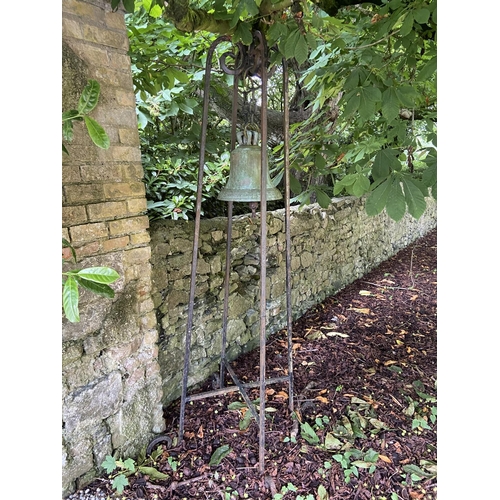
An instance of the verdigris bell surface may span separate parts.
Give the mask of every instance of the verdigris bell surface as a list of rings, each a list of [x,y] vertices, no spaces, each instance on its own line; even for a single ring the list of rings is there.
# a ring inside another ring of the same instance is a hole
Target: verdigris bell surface
[[[230,161],[230,171],[228,180],[226,185],[219,194],[218,199],[224,201],[247,202],[260,202],[261,170],[261,147],[256,145],[240,145],[231,152]],[[282,195],[278,189],[272,186],[271,180],[267,172],[266,189],[266,199],[269,201],[282,199]]]

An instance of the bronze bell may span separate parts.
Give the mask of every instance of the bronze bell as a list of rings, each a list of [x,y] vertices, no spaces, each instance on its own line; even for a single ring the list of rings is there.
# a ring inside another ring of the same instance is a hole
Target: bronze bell
[[[230,171],[228,180],[226,185],[219,194],[218,199],[225,201],[248,202],[260,202],[261,168],[261,147],[256,145],[240,145],[231,152],[230,161]],[[268,171],[266,183],[266,197],[268,201],[277,200],[282,198],[280,191],[272,185]]]

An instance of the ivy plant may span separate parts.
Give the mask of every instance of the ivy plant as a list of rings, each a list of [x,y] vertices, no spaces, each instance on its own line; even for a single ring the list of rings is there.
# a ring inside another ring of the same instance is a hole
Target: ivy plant
[[[114,269],[107,267],[92,267],[88,268],[72,270],[62,273],[63,279],[63,289],[62,293],[64,314],[70,322],[80,322],[79,309],[79,286],[89,290],[94,293],[109,298],[114,298],[115,291],[108,285],[117,280],[120,276]],[[70,248],[72,257],[76,265],[76,252],[69,242],[63,238],[62,240],[63,248]],[[63,263],[69,261],[63,258]]]
[[[90,79],[83,90],[78,103],[77,109],[72,109],[62,113],[62,129],[63,139],[68,142],[73,141],[73,121],[83,121],[85,124],[90,137],[96,146],[103,149],[108,149],[110,145],[109,137],[102,126],[94,119],[87,115],[95,108],[98,102],[100,93],[100,85],[97,81]],[[65,153],[69,154],[63,142],[62,148]]]

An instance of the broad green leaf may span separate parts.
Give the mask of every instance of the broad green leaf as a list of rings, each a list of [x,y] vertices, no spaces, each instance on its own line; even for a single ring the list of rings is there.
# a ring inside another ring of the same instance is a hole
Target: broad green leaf
[[[314,430],[310,425],[308,422],[305,422],[301,424],[301,435],[308,443],[313,444],[318,444],[319,442],[319,438]]]
[[[359,197],[366,193],[370,190],[370,182],[368,178],[364,175],[362,174],[358,174],[356,179],[353,185],[352,186],[352,194]]]
[[[425,185],[429,187],[433,190],[433,195],[435,199],[437,197],[435,196],[434,195],[434,191],[437,185],[437,168],[435,165],[431,165],[433,166],[429,166],[423,173],[422,176],[422,180]]]
[[[437,57],[434,57],[428,61],[419,71],[416,80],[420,82],[424,82],[428,80],[436,73],[437,69]]]
[[[131,13],[133,13],[135,8],[135,0],[122,0],[124,8],[125,8],[126,12]]]
[[[116,492],[120,494],[123,493],[125,487],[129,485],[129,482],[127,477],[122,474],[120,474],[114,478],[112,483],[112,487],[116,490]]]
[[[117,280],[120,276],[115,270],[108,267],[90,267],[78,271],[78,275],[83,278],[87,280],[96,282],[101,283],[112,283]]]
[[[154,18],[158,18],[162,16],[163,12],[161,7],[158,5],[154,5],[149,11],[149,15]]]
[[[62,115],[62,121],[64,122],[68,120],[72,120],[81,115],[80,114],[78,111],[79,110],[68,110],[70,111],[63,112]]]
[[[405,106],[409,108],[413,107],[418,96],[417,92],[412,86],[408,85],[403,85],[395,89],[397,95],[401,105]]]
[[[382,114],[387,121],[390,122],[398,116],[400,108],[399,104],[399,100],[395,91],[394,87],[389,87],[383,92],[382,97]]]
[[[116,469],[117,465],[115,460],[112,456],[108,455],[107,455],[105,460],[101,465],[106,471],[109,474],[113,472]]]
[[[325,209],[331,204],[331,198],[323,191],[319,189],[316,189],[315,191],[317,199],[318,202],[321,207]]]
[[[193,109],[186,104],[181,102],[178,104],[180,109],[184,112],[191,115],[193,114]]]
[[[178,82],[182,83],[186,83],[189,82],[189,78],[188,74],[175,68],[170,67],[167,71],[168,71],[168,77],[171,78],[175,78]]]
[[[416,465],[412,464],[408,464],[410,465],[404,465],[402,468],[403,471],[420,477],[421,478],[430,478],[434,477],[434,474],[426,472]]]
[[[269,45],[272,46],[277,41],[279,41],[282,37],[286,37],[288,32],[288,28],[284,24],[280,23],[275,23],[270,26],[267,36],[269,40]]]
[[[78,303],[79,299],[78,285],[76,281],[73,277],[69,276],[66,280],[63,289],[63,307],[66,318],[71,322],[80,322]]]
[[[355,466],[361,468],[369,468],[374,464],[371,462],[369,462],[358,460],[350,462],[352,466]]]
[[[428,22],[430,15],[430,10],[424,7],[417,10],[413,13],[414,17],[415,20],[420,24],[425,24]]]
[[[241,401],[236,401],[229,404],[228,407],[229,410],[239,410],[244,408],[248,408],[246,403],[240,402]]]
[[[414,17],[412,12],[408,12],[408,13],[404,20],[400,30],[400,34],[403,38],[404,37],[410,33],[413,27]]]
[[[374,102],[378,102],[382,100],[382,95],[380,91],[381,90],[376,87],[372,86],[367,86],[369,87],[364,87],[362,88],[363,92],[363,94],[367,100]]]
[[[62,130],[62,134],[65,141],[71,142],[73,139],[73,122],[71,121],[67,121],[63,123]]]
[[[297,180],[297,178],[290,174],[290,188],[292,192],[296,195],[300,194],[302,190],[302,185],[301,187],[300,181]]]
[[[259,12],[259,8],[255,1],[256,0],[240,0],[244,5],[247,12],[251,17],[255,16],[260,13]]]
[[[170,476],[166,474],[159,471],[156,468],[152,467],[144,466],[140,466],[139,465],[138,470],[144,474],[148,475],[151,479],[155,479],[159,480],[168,479],[169,477]]]
[[[401,186],[400,181],[398,177],[393,179],[388,196],[386,206],[386,211],[389,217],[397,222],[402,219],[405,214],[406,210],[406,204],[404,195]]]
[[[353,93],[351,98],[347,100],[344,110],[345,114],[348,116],[354,113],[359,110],[361,100],[360,97],[360,93],[358,92],[354,92],[356,93]]]
[[[240,430],[244,430],[248,428],[251,423],[252,419],[252,415],[251,411],[246,411],[245,414],[239,423],[239,428]]]
[[[89,80],[86,86],[83,91],[78,104],[78,112],[83,115],[87,114],[94,109],[98,102],[100,91],[100,85],[97,81],[93,80]]]
[[[135,472],[135,461],[131,458],[127,458],[123,463],[123,467],[128,470],[132,472]]]
[[[422,382],[418,380],[415,380],[412,385],[415,391],[418,395],[420,397],[425,400],[432,402],[433,402],[437,401],[435,397],[425,393],[424,390],[425,389]]]
[[[372,191],[368,197],[365,204],[365,210],[368,215],[377,215],[382,212],[386,205],[389,198],[389,193],[391,192],[392,184],[391,179],[386,179],[383,183]]]
[[[321,483],[318,487],[318,489],[317,496],[318,500],[329,500],[329,496],[326,489],[325,488]]]
[[[325,437],[325,440],[324,445],[327,450],[331,450],[340,449],[343,445],[341,441],[335,437],[332,433],[328,432]]]
[[[91,138],[95,145],[103,149],[108,149],[110,145],[109,138],[102,126],[93,119],[85,115],[84,119],[88,132]]]
[[[298,43],[300,37],[300,33],[298,29],[297,29],[289,33],[284,46],[284,55],[286,59],[292,59],[295,55],[295,49]]]
[[[356,67],[349,75],[344,83],[344,87],[345,91],[358,88],[363,82],[366,77],[366,74],[364,69],[360,67]]]
[[[294,49],[294,55],[295,59],[300,66],[308,59],[308,52],[309,52],[307,43],[305,38],[301,33],[300,35]]]
[[[379,151],[378,151],[374,159],[372,169],[372,173],[374,180],[382,179],[387,177],[392,169],[397,170],[401,168],[399,159],[397,157],[398,152],[390,148],[385,148]]]
[[[326,163],[324,156],[320,153],[317,153],[314,157],[314,161],[315,167],[319,170],[321,170],[325,167]]]
[[[209,464],[211,466],[215,466],[219,465],[223,458],[229,454],[232,450],[229,446],[230,445],[223,445],[216,449],[213,453],[210,459]]]
[[[249,45],[253,42],[253,38],[249,23],[239,21],[237,25],[236,29],[233,36],[233,42],[238,43],[236,42],[240,41],[245,45]]]
[[[90,281],[75,275],[74,277],[77,281],[78,284],[84,288],[89,290],[98,295],[103,296],[110,299],[114,298],[115,294],[114,290],[110,286],[106,284],[100,283],[94,281]]]
[[[402,181],[404,189],[406,204],[407,204],[409,213],[416,219],[419,219],[421,215],[425,212],[426,204],[424,196],[418,186],[415,185],[411,178],[407,176],[403,176]]]
[[[370,448],[366,453],[364,457],[364,460],[368,462],[375,463],[377,462],[379,455],[379,453],[374,450]]]

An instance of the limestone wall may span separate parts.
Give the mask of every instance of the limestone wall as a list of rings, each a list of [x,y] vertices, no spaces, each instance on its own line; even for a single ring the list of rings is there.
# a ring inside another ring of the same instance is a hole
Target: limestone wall
[[[384,214],[374,217],[367,216],[364,210],[364,199],[349,197],[333,200],[327,211],[313,204],[302,210],[292,209],[291,222],[291,254],[293,319],[298,318],[308,309],[360,277],[436,226],[436,202],[429,198],[427,212],[417,221],[407,214],[398,224]],[[194,223],[186,221],[159,221],[152,223],[151,229],[153,298],[159,321],[159,361],[161,368],[164,405],[180,397],[190,280]],[[194,311],[189,386],[203,381],[216,370],[219,359],[226,249],[226,218],[201,220],[196,301]],[[228,357],[232,359],[258,345],[259,331],[260,267],[259,218],[253,219],[249,215],[234,218],[233,227],[228,332]],[[284,210],[268,212],[267,287],[268,333],[272,334],[286,326],[285,250]]]
[[[161,399],[161,382],[157,360],[157,336],[156,319],[151,298],[151,276],[148,222],[133,88],[128,49],[128,41],[123,12],[111,12],[110,2],[103,0],[62,0],[63,81],[62,90],[63,111],[76,108],[79,97],[89,78],[97,80],[102,88],[99,103],[91,114],[105,129],[112,143],[108,150],[99,149],[91,141],[82,122],[76,123],[74,140],[67,147],[70,155],[62,155],[62,236],[71,242],[77,251],[78,264],[65,265],[63,269],[76,267],[107,266],[117,270],[122,278],[111,285],[117,293],[113,301],[82,290],[80,298],[80,323],[70,323],[63,317],[62,330],[62,486],[64,495],[85,485],[102,472],[99,466],[107,454],[134,456],[156,434],[164,429]]]

